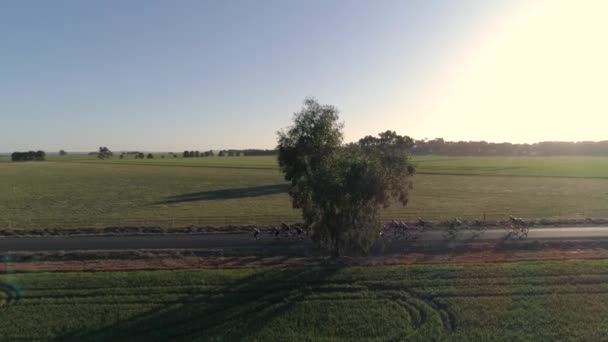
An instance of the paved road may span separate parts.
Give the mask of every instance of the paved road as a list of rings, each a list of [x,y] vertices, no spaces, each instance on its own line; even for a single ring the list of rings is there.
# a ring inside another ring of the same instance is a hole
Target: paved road
[[[250,234],[242,233],[229,234],[168,235],[152,236],[79,236],[17,237],[8,237],[0,238],[0,252],[17,251],[63,251],[86,250],[119,250],[142,249],[199,249],[244,252],[271,253],[279,251],[283,253],[301,253],[313,248],[312,243],[305,241],[279,241],[264,232],[258,241],[253,240]],[[529,233],[528,238],[522,241],[565,240],[608,240],[608,227],[564,227],[560,228],[532,228]],[[453,243],[463,243],[474,239],[478,241],[500,241],[505,239],[507,233],[502,229],[491,229],[478,236],[474,236],[468,231],[459,234]],[[443,231],[429,230],[419,235],[417,243],[441,245],[446,242]],[[404,241],[397,241],[392,243],[392,247],[398,248],[412,242]]]

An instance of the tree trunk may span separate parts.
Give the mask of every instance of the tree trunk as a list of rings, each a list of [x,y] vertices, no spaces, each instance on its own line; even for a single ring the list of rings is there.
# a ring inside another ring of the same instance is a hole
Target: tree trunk
[[[332,248],[331,253],[332,258],[337,258],[340,256],[339,245],[339,241],[338,239],[334,239],[332,244]]]

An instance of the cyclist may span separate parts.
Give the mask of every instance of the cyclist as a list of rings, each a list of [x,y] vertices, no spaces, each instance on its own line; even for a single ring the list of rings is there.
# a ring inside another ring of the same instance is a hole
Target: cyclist
[[[302,236],[304,232],[303,229],[298,226],[295,226],[295,231],[296,229],[297,236],[299,240],[303,240],[303,236]]]

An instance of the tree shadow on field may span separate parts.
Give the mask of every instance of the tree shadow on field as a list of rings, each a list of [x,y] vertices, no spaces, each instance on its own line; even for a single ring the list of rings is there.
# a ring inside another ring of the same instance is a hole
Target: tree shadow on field
[[[272,185],[266,185],[243,188],[226,189],[210,191],[189,193],[171,196],[168,197],[161,201],[154,204],[166,204],[197,201],[222,200],[264,196],[281,193],[287,193],[288,188],[287,184],[274,184]]]
[[[89,330],[73,331],[55,339],[59,341],[147,341],[170,340],[214,340],[237,341],[254,336],[275,319],[289,312],[295,303],[301,302],[325,284],[329,278],[343,268],[343,264],[311,267],[302,267],[281,270],[277,269],[257,272],[217,290],[212,290],[208,293],[187,296],[188,290],[184,291],[185,298],[168,303],[154,310],[98,330]]]

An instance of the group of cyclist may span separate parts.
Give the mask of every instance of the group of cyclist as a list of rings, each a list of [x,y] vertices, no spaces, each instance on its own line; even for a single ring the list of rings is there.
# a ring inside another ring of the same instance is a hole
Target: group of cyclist
[[[391,220],[383,225],[379,235],[381,239],[390,239],[416,241],[419,237],[420,233],[424,232],[426,228],[430,227],[431,223],[420,218],[413,224],[409,225],[402,221]],[[477,219],[472,222],[464,222],[456,218],[449,222],[448,226],[442,235],[446,239],[455,239],[461,231],[468,231],[477,236],[483,233],[487,227],[484,223]],[[295,224],[289,225],[285,223],[281,223],[280,227],[273,227],[268,233],[277,240],[291,240],[300,241],[304,240],[306,233],[301,224]],[[509,237],[515,237],[521,239],[527,238],[529,230],[530,224],[521,218],[509,216],[509,224],[504,226],[507,232]],[[257,228],[253,228],[253,238],[257,241],[260,237],[261,231]]]
[[[516,237],[520,239],[527,238],[529,231],[530,224],[521,218],[514,217],[509,215],[509,220],[510,224],[504,227],[509,235]]]
[[[414,241],[418,239],[420,233],[424,232],[425,228],[428,227],[428,223],[420,218],[419,218],[415,225],[410,226],[402,221],[390,220],[392,221],[383,225],[382,229],[379,234],[381,238],[393,238],[399,240],[412,240]]]
[[[304,230],[302,229],[301,225],[297,224],[289,225],[285,223],[281,223],[280,228],[274,227],[270,230],[269,234],[275,238],[279,240],[284,239],[291,240],[295,240],[299,241],[304,240],[305,234]],[[253,238],[257,241],[260,237],[261,231],[257,228],[253,228]]]

